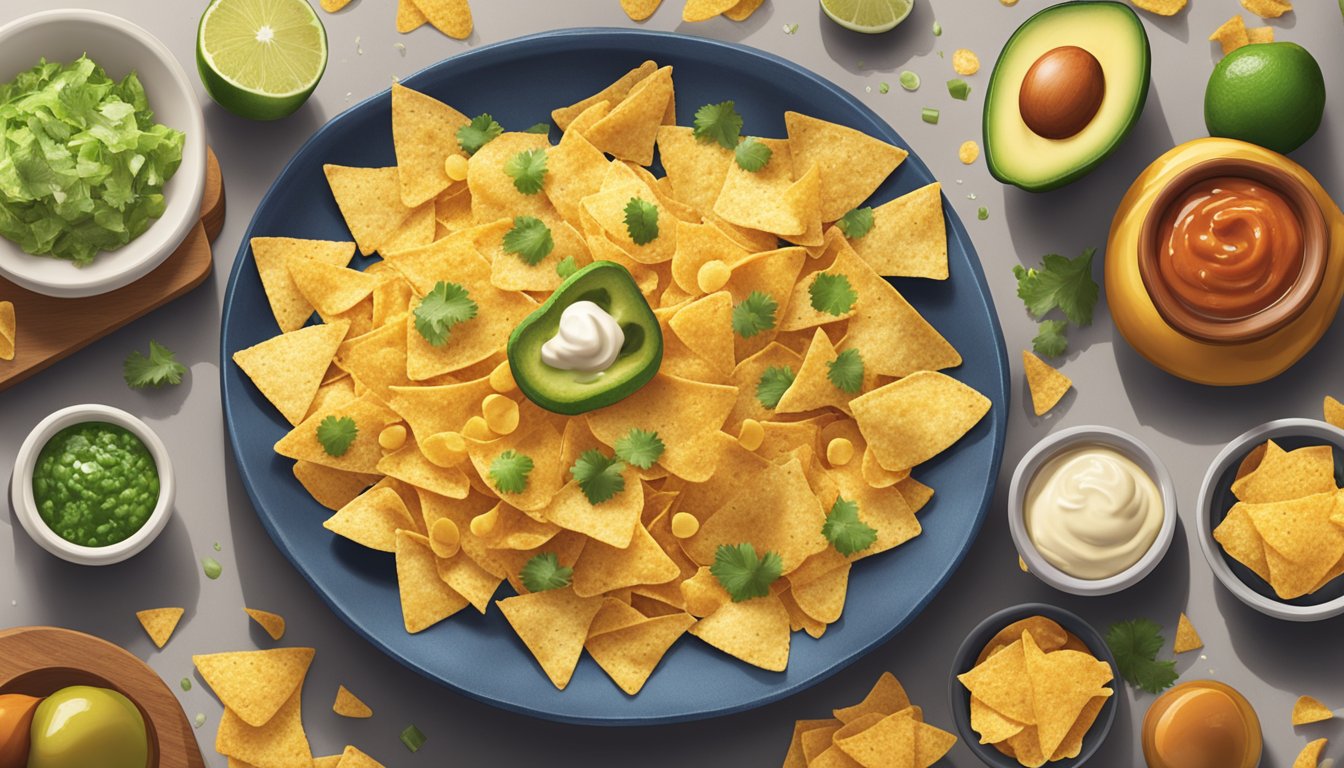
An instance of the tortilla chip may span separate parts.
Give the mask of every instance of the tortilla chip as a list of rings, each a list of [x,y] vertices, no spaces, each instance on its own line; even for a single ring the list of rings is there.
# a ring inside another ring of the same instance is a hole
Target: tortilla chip
[[[1109,696],[1113,691],[1102,687],[1113,679],[1110,665],[1085,653],[1063,650],[1047,654],[1036,645],[1030,633],[1025,632],[1022,639],[1025,653],[1027,675],[1031,684],[1035,722],[1040,747],[1043,754],[1051,756],[1059,746],[1088,702],[1095,696]]]
[[[414,30],[428,22],[427,18],[416,4],[416,0],[398,0],[396,27],[398,32],[404,34]]]
[[[371,549],[394,553],[397,549],[397,532],[401,530],[415,530],[414,522],[401,496],[393,489],[380,484],[356,498],[323,523],[323,527],[341,536]]]
[[[1281,450],[1272,442],[1254,471],[1236,480],[1231,487],[1233,493],[1241,502],[1262,503],[1295,500],[1309,495],[1333,492],[1336,488],[1333,448],[1327,445],[1308,446],[1287,452]]]
[[[663,0],[621,0],[621,6],[629,18],[634,21],[643,21],[650,17],[657,9]]]
[[[546,511],[547,519],[562,528],[584,534],[594,540],[614,547],[623,548],[629,546],[640,520],[640,515],[643,509],[643,483],[628,480],[623,491],[597,506],[591,503],[575,481],[570,480],[556,495]]]
[[[470,36],[473,30],[473,20],[468,0],[413,0],[432,25],[444,34],[454,39],[465,40]]]
[[[1213,537],[1222,547],[1227,554],[1250,569],[1265,581],[1269,583],[1270,573],[1263,540],[1252,521],[1244,505],[1238,504],[1232,507],[1224,518],[1214,529]]]
[[[731,224],[770,233],[782,237],[800,236],[809,228],[806,212],[797,207],[787,208],[783,203],[794,181],[792,171],[790,145],[787,140],[762,138],[757,140],[771,150],[771,158],[765,166],[756,172],[746,171],[735,163],[730,166],[712,211]]]
[[[406,421],[417,440],[424,440],[435,434],[460,430],[467,420],[479,414],[483,399],[494,391],[486,377],[460,383],[431,386],[390,387],[389,406]]]
[[[673,126],[662,126],[657,133],[658,151],[675,199],[703,214],[711,212],[733,161],[733,152],[715,142],[703,142],[696,138],[691,127]]]
[[[417,488],[428,490],[445,497],[456,499],[467,498],[471,481],[462,467],[441,467],[431,462],[420,449],[418,442],[407,441],[402,448],[384,456],[375,467],[378,472]]]
[[[582,202],[583,208],[600,226],[604,234],[635,262],[646,265],[660,264],[672,260],[676,247],[677,228],[675,219],[645,185],[639,183],[637,187],[633,185],[611,188],[584,198]],[[631,237],[625,221],[625,209],[634,197],[649,203],[657,209],[658,235],[647,243],[637,245]]]
[[[454,591],[438,576],[436,558],[427,538],[413,531],[399,530],[396,534],[396,571],[405,630],[412,634],[422,631],[458,612],[468,605],[467,599]]]
[[[254,346],[235,352],[231,358],[291,425],[296,425],[304,419],[337,350],[345,337],[350,324],[342,322],[307,327],[265,340]]]
[[[302,295],[290,274],[288,264],[297,259],[310,259],[341,268],[348,264],[355,251],[355,243],[276,237],[257,237],[250,241],[252,252],[267,298],[280,330],[284,333],[302,328],[315,309]]]
[[[374,711],[364,702],[347,689],[344,685],[340,685],[333,705],[333,712],[340,716],[348,718],[363,719],[372,717]]]
[[[973,694],[970,698],[970,715],[971,727],[980,737],[980,744],[998,744],[1014,737],[1024,729],[1024,724],[1007,717],[993,709]]]
[[[230,758],[253,765],[277,768],[311,768],[313,761],[308,740],[302,725],[301,686],[296,685],[292,692],[273,715],[259,726],[246,721],[241,713],[227,707],[222,715],[215,743],[216,751]]]
[[[1293,11],[1293,4],[1288,0],[1241,0],[1242,6],[1252,13],[1266,19],[1278,18],[1285,14]]]
[[[470,118],[434,98],[394,83],[392,89],[392,117],[394,148],[396,152],[401,198],[404,205],[414,208],[435,198],[453,183],[445,172],[445,161],[452,155],[467,156],[458,143],[456,136],[458,129],[470,122]]]
[[[589,628],[602,604],[602,599],[594,597],[584,598],[577,596],[569,587],[511,597],[497,603],[501,611],[557,689],[563,690],[568,684],[582,652]]]
[[[348,472],[301,460],[296,462],[293,467],[293,473],[304,488],[319,504],[333,511],[340,509],[362,493],[379,479],[377,475]]]
[[[1019,723],[1034,725],[1036,721],[1031,687],[1020,683],[1029,680],[1024,642],[1020,639],[966,672],[958,675],[958,679],[970,692],[972,696],[979,699],[996,712]]]
[[[638,693],[670,648],[697,620],[685,613],[674,614],[643,620],[635,624],[590,637],[584,645],[597,663],[625,693],[632,696]]]
[[[1324,400],[1324,418],[1326,422],[1338,428],[1344,429],[1344,403],[1331,396],[1326,396]]]
[[[580,132],[572,130],[564,133],[559,143],[547,150],[547,172],[543,191],[557,211],[569,222],[578,222],[582,199],[600,191],[602,180],[610,163],[602,152],[591,144]],[[600,102],[594,108],[597,114],[606,114],[607,102]]]
[[[508,493],[501,496],[511,505],[526,512],[539,512],[547,507],[565,483],[568,465],[561,466],[561,435],[551,423],[541,416],[541,410],[524,400],[524,415],[520,423],[524,425],[511,434],[486,442],[467,439],[467,450],[472,464],[482,482],[490,483],[489,472],[492,463],[505,451],[513,451],[533,459],[533,468],[527,477],[525,489],[520,493]]]
[[[1242,16],[1239,14],[1234,16],[1222,25],[1209,36],[1209,41],[1216,41],[1220,43],[1223,55],[1227,55],[1233,51],[1250,43],[1247,29]]]
[[[1292,723],[1294,727],[1333,719],[1335,715],[1333,711],[1318,700],[1310,696],[1300,696],[1294,704],[1292,714]]]
[[[737,5],[738,0],[686,0],[682,14],[682,21],[687,22],[696,22],[708,20],[733,8]]]
[[[160,608],[139,611],[135,614],[142,627],[158,649],[162,649],[173,634],[185,612],[184,608]]]
[[[283,637],[286,627],[285,619],[278,614],[256,609],[244,608],[247,615],[263,628],[272,639],[278,641]]]
[[[723,16],[733,21],[743,21],[750,17],[764,2],[764,0],[739,0],[736,5],[723,12]]]
[[[634,85],[625,98],[614,104],[608,114],[585,131],[584,135],[596,148],[619,159],[626,160],[645,166],[652,164],[655,143],[663,117],[673,96],[672,67],[662,67]]]
[[[342,756],[338,754],[319,757],[315,757],[313,761],[313,768],[339,768]],[[230,768],[235,768],[231,764]]]
[[[716,452],[711,449],[712,442],[736,402],[738,393],[736,387],[707,384],[660,374],[633,395],[613,405],[588,413],[586,421],[595,436],[607,446],[612,446],[634,426],[657,432],[665,445],[665,450],[658,463],[671,473],[690,482],[704,482],[713,474]]]
[[[1035,414],[1041,416],[1050,411],[1072,387],[1072,380],[1029,351],[1024,350],[1022,354],[1025,375]]]
[[[534,216],[545,219],[553,216],[554,210],[545,194],[525,194],[517,189],[512,178],[504,170],[506,163],[520,152],[550,149],[548,135],[511,131],[502,134],[480,148],[469,160],[467,182],[472,204],[473,221],[477,224],[485,224],[522,215]]]
[[[825,752],[830,749],[833,744],[833,736],[843,725],[837,721],[831,720],[825,725],[807,731],[803,733],[800,740],[805,761],[809,768]]]
[[[1084,738],[1095,722],[1106,702],[1109,696],[1098,696],[1091,699],[1085,706],[1070,730],[1050,758],[1051,761],[1055,761],[1074,758],[1080,754]]]
[[[689,350],[709,363],[714,370],[721,373],[725,378],[731,374],[735,364],[733,339],[731,331],[732,296],[724,291],[719,291],[684,305],[669,319],[668,326]]]
[[[383,764],[353,746],[347,746],[341,755],[337,768],[384,768]],[[314,768],[319,768],[315,764]]]
[[[949,276],[947,256],[946,227],[943,210],[940,184],[935,182],[874,208],[874,225],[867,234],[850,242],[855,251],[880,275],[946,280]]]
[[[884,671],[862,701],[854,705],[833,710],[834,717],[842,723],[849,723],[864,715],[875,713],[885,716],[893,714],[910,706],[910,700],[899,680],[892,673]]]
[[[1203,648],[1203,643],[1197,631],[1183,611],[1179,618],[1174,641],[1173,652],[1179,654]]]
[[[1190,0],[1132,0],[1133,4],[1140,9],[1162,16],[1174,16],[1186,7]]]
[[[807,768],[807,760],[803,753],[802,736],[807,732],[823,728],[829,728],[828,735],[839,728],[841,724],[832,719],[817,719],[813,720],[799,720],[795,722],[793,733],[788,751],[783,762],[783,768]]]
[[[315,652],[312,648],[280,648],[258,651],[222,653],[207,655],[193,655],[192,660],[202,677],[225,707],[247,725],[259,728],[275,718],[278,712],[295,698],[307,673]],[[231,755],[247,760],[245,755]]]
[[[328,164],[323,169],[337,204],[362,254],[369,255],[377,251],[385,240],[410,214],[412,209],[401,201],[399,173],[397,167],[359,168]]]
[[[1327,738],[1319,738],[1308,743],[1301,751],[1293,761],[1291,768],[1317,768],[1320,763],[1320,758],[1327,744]]]
[[[17,333],[17,324],[14,304],[10,301],[0,301],[0,360],[12,361],[15,356]]]
[[[646,78],[659,68],[654,61],[646,61],[623,75],[610,85],[598,92],[570,106],[553,110],[551,116],[554,123],[563,131],[567,131],[572,121],[591,106],[601,101],[606,101],[613,105],[622,101],[636,84]]]
[[[631,542],[626,548],[617,548],[599,541],[587,543],[574,566],[572,585],[576,596],[585,597],[605,594],[629,587],[647,584],[665,584],[681,575],[681,569],[663,550],[643,526],[635,525]]]
[[[989,410],[990,401],[975,390],[941,373],[925,371],[917,373],[860,396],[851,401],[854,416],[868,444],[883,467],[893,471],[914,467],[943,452],[954,444],[982,419]]]
[[[835,221],[854,208],[859,207],[908,156],[907,151],[848,127],[793,112],[785,112],[785,121],[790,148],[793,173],[799,176],[815,163],[821,168],[821,191],[820,216],[823,221]]]
[[[320,0],[320,4],[323,10],[329,13],[335,13],[341,10],[349,4],[352,0]]]
[[[1042,651],[1049,652],[1064,648],[1071,635],[1056,622],[1043,616],[1035,615],[1011,623],[994,635],[985,645],[977,659],[976,664],[980,664],[991,655],[1020,640],[1023,635],[1028,632],[1033,636],[1033,640]]]
[[[830,406],[849,414],[849,403],[857,394],[844,391],[834,384],[829,377],[830,366],[837,360],[838,352],[824,330],[817,328],[793,382],[780,399],[775,409],[776,413],[783,414],[802,413]],[[876,378],[866,373],[861,389],[871,386]]]
[[[788,613],[776,595],[769,595],[740,602],[726,602],[690,628],[689,632],[714,647],[749,664],[766,670],[779,672],[787,668],[790,644],[790,627]]]
[[[1285,501],[1256,504],[1244,503],[1247,512],[1266,545],[1294,563],[1301,564],[1311,563],[1321,565],[1322,572],[1340,558],[1344,551],[1344,534],[1329,520],[1343,492],[1332,491]]]
[[[1250,44],[1263,44],[1275,42],[1275,27],[1267,26],[1247,28],[1247,33]]]
[[[749,477],[740,478],[737,491],[703,522],[695,535],[683,541],[683,548],[692,559],[704,566],[713,563],[718,545],[750,542],[758,552],[774,551],[783,560],[783,572],[787,573],[796,568],[809,556],[830,546],[820,532],[826,519],[823,507],[811,490],[801,465],[796,457],[787,463],[768,465],[764,470]]]

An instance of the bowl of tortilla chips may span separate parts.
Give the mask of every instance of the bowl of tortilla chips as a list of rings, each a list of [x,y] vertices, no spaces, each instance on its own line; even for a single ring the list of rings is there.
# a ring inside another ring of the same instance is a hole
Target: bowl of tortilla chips
[[[1344,614],[1344,549],[1344,492],[1339,490],[1344,454],[1344,430],[1314,419],[1290,418],[1263,423],[1232,440],[1216,457],[1205,476],[1198,503],[1200,540],[1206,559],[1220,582],[1242,602],[1271,617],[1292,621],[1317,621]]]

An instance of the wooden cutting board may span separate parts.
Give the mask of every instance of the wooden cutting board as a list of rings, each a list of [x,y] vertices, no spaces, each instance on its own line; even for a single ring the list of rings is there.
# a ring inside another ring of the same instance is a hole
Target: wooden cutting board
[[[153,670],[129,652],[104,640],[72,630],[49,627],[24,627],[0,630],[0,693],[15,693],[43,697],[70,685],[88,685],[113,689],[132,699],[144,715],[149,733],[150,768],[206,768],[193,728],[173,693]]]
[[[18,329],[15,360],[0,362],[0,391],[20,382],[96,340],[199,286],[211,272],[213,264],[211,244],[223,227],[226,207],[223,180],[218,160],[211,149],[208,153],[206,178],[200,221],[175,252],[153,271],[136,282],[111,292],[92,297],[76,299],[53,298],[25,290],[0,276],[0,299],[14,302]]]

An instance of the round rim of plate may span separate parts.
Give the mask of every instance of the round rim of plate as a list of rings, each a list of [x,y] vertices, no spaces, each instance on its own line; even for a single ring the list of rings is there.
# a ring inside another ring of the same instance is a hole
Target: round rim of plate
[[[986,516],[1001,465],[1008,409],[1008,369],[1003,337],[982,268],[963,225],[944,197],[950,252],[957,247],[960,280],[969,295],[958,300],[986,313],[988,329],[977,319],[974,324],[988,354],[972,363],[978,374],[992,380],[985,393],[993,403],[990,413],[973,431],[976,453],[987,453],[987,460],[974,466],[978,481],[968,490],[975,498],[958,509],[944,503],[940,523],[957,531],[956,541],[933,544],[951,550],[928,575],[933,582],[917,596],[908,596],[904,614],[869,635],[858,636],[843,650],[826,656],[825,663],[801,673],[797,668],[797,647],[789,670],[783,673],[764,672],[728,656],[735,684],[721,682],[702,692],[712,703],[683,696],[671,702],[649,703],[649,691],[660,683],[670,688],[691,686],[673,666],[676,652],[695,653],[679,642],[639,696],[627,697],[603,678],[600,682],[624,698],[615,706],[606,692],[584,693],[592,701],[580,706],[581,677],[591,660],[581,661],[572,684],[554,700],[547,695],[557,693],[516,641],[531,695],[511,697],[498,690],[501,680],[482,686],[448,678],[405,650],[403,639],[384,637],[352,613],[352,599],[330,594],[300,561],[295,549],[304,543],[286,536],[258,493],[258,484],[285,468],[268,457],[250,462],[237,425],[257,396],[244,390],[245,383],[229,361],[232,351],[255,342],[239,342],[234,310],[242,272],[255,281],[248,244],[253,236],[280,233],[257,230],[258,221],[275,201],[291,194],[285,181],[298,165],[314,162],[312,155],[365,110],[386,114],[391,90],[385,90],[352,107],[323,126],[296,152],[262,200],[242,240],[225,295],[221,335],[221,385],[232,454],[252,505],[274,543],[337,615],[381,651],[424,676],[479,701],[511,711],[560,722],[610,726],[668,724],[742,712],[772,703],[815,685],[877,648],[911,622],[944,586],[970,549]],[[478,68],[505,69],[517,59],[577,54],[602,59],[614,79],[625,59],[673,59],[685,66],[720,67],[729,59],[741,78],[787,80],[844,115],[846,123],[901,147],[909,146],[882,118],[851,95],[813,72],[768,53],[733,43],[668,33],[624,29],[580,28],[540,33],[471,50],[433,65],[400,82],[410,88]],[[913,152],[903,165],[926,184],[934,177]],[[954,459],[962,453],[955,448],[930,464],[940,468],[942,459]],[[795,95],[789,108],[808,109],[808,102]],[[843,635],[844,617],[831,631]],[[594,92],[608,81],[587,83]],[[969,369],[965,365],[949,372],[956,376]],[[690,661],[707,666],[711,662],[693,657]],[[396,633],[404,635],[398,612]],[[902,282],[913,295],[919,288]]]

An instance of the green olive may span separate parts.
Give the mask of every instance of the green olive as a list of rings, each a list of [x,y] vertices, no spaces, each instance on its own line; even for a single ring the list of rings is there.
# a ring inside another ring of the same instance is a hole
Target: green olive
[[[145,724],[139,709],[122,694],[108,689],[86,686],[74,686],[57,691],[43,701],[35,711],[31,728],[31,743],[27,768],[83,768],[94,765],[104,768],[146,768],[148,761],[148,744]]]

